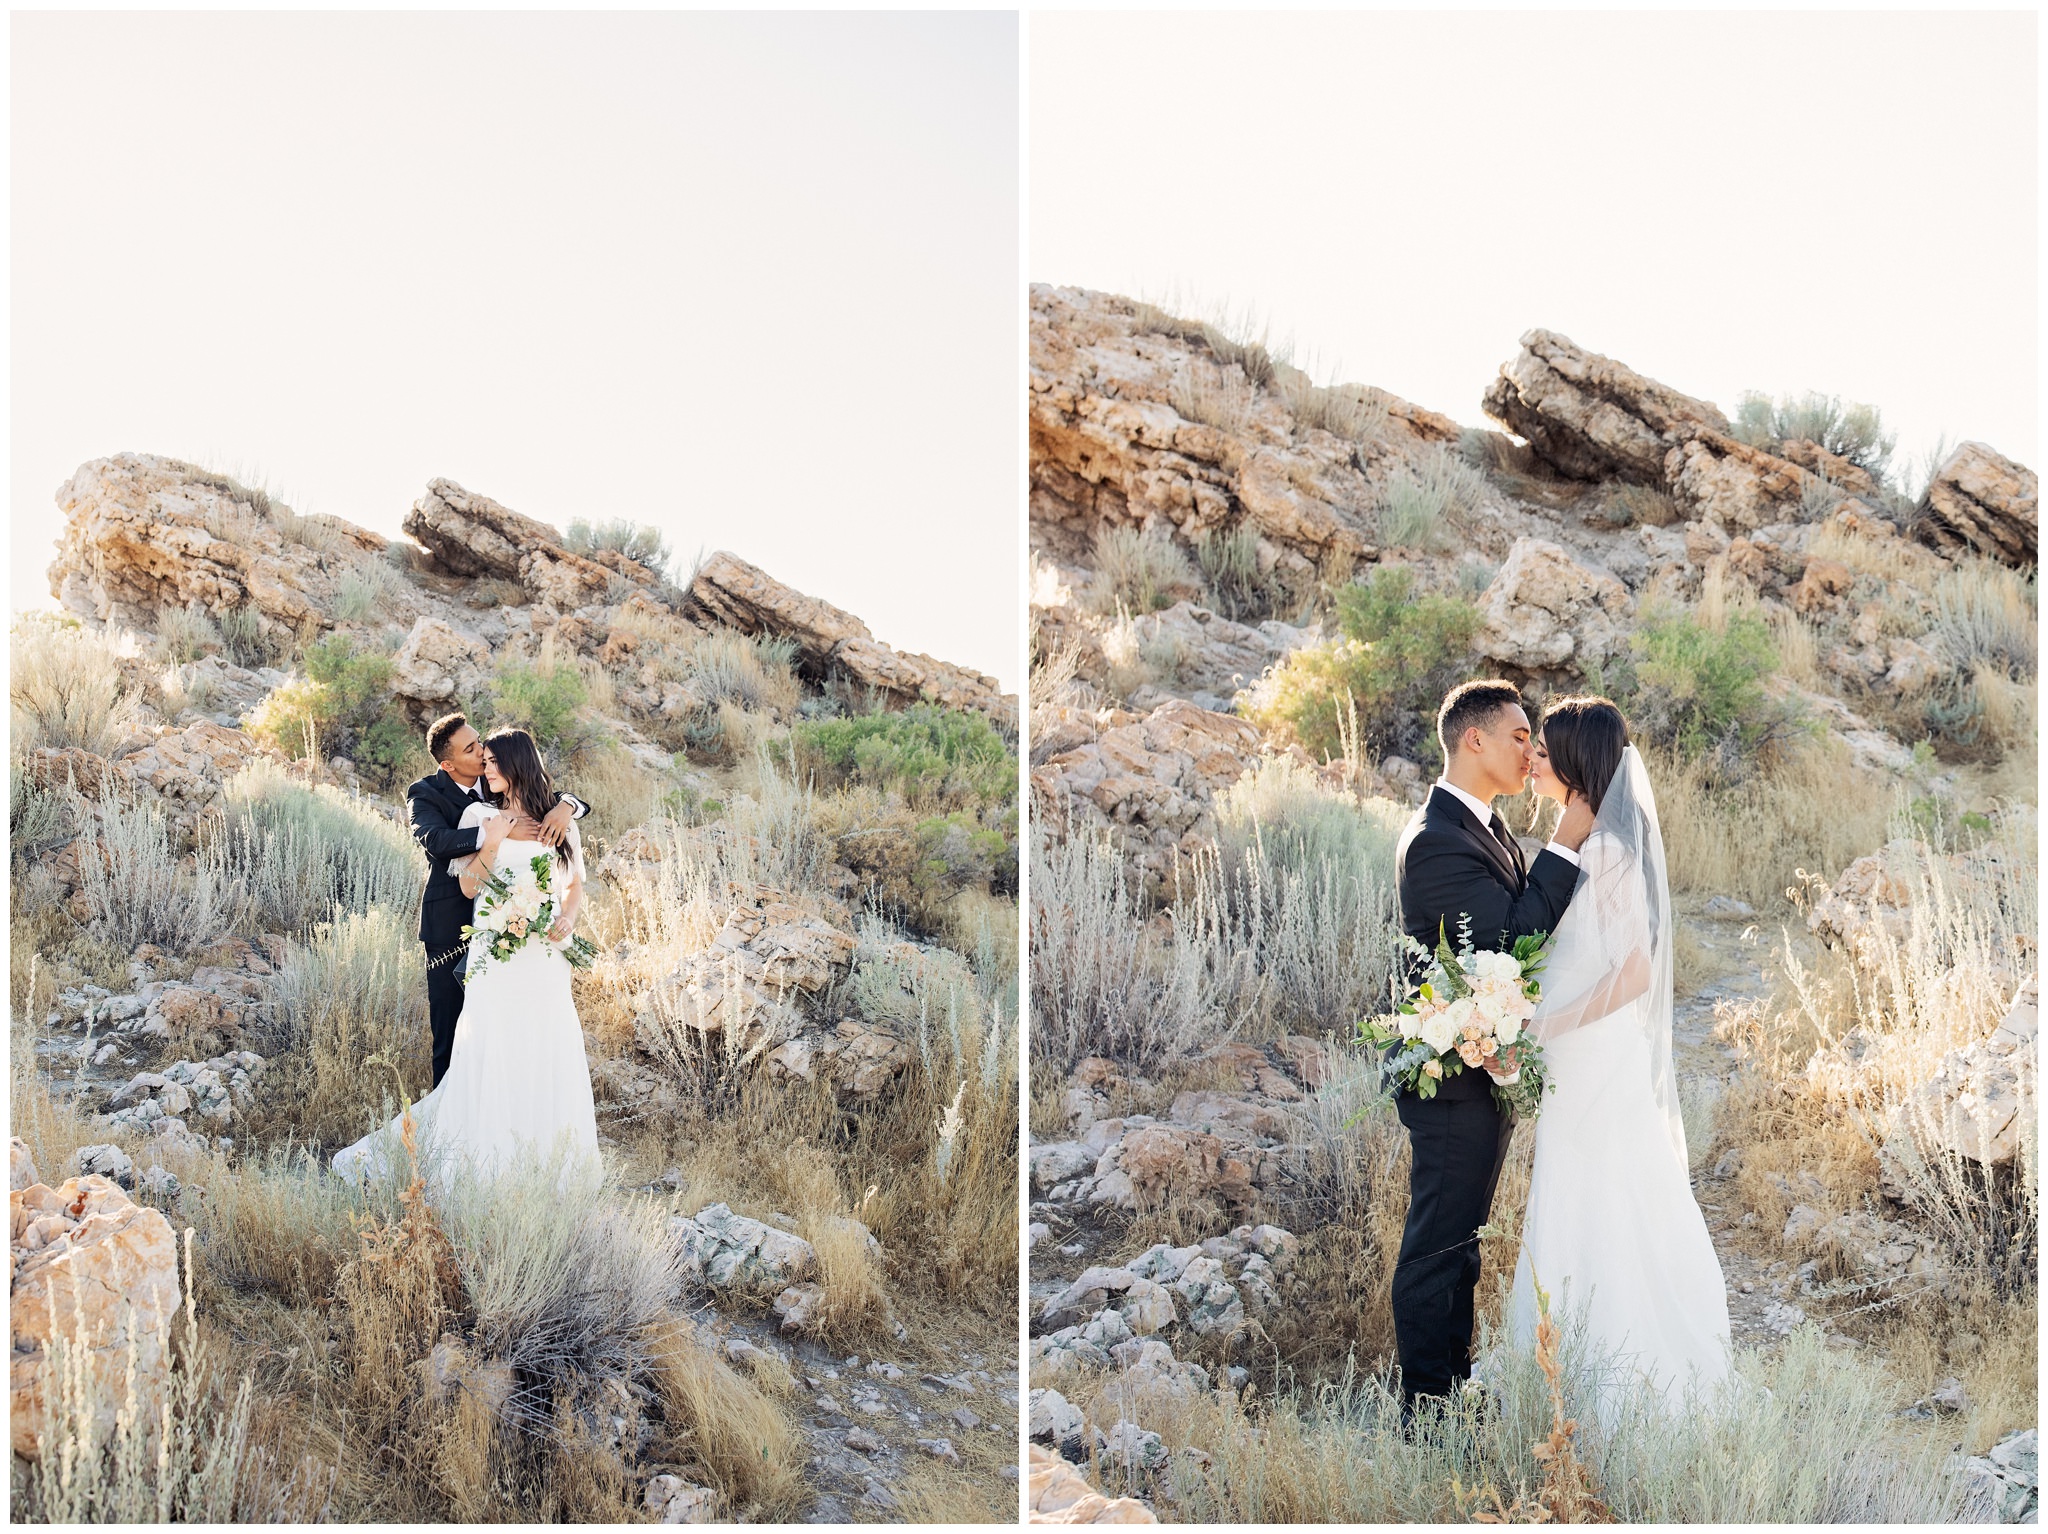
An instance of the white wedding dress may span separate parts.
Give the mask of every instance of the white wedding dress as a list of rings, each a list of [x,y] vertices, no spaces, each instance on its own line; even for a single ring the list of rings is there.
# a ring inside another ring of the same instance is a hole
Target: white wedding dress
[[[581,1025],[571,995],[571,965],[544,933],[531,938],[509,958],[478,966],[483,939],[472,941],[468,980],[447,1071],[438,1086],[410,1108],[425,1162],[440,1169],[463,1163],[482,1176],[507,1169],[521,1157],[563,1157],[560,1175],[564,1186],[595,1181],[600,1171],[593,1093]],[[333,1169],[351,1179],[378,1175],[404,1163],[400,1119],[395,1118],[334,1156]],[[499,846],[493,867],[503,871],[550,852],[542,842],[506,838]],[[576,879],[584,877],[579,835],[572,823],[568,850]],[[473,803],[460,824],[474,827],[500,811]],[[553,883],[563,895],[568,891],[558,863]]]
[[[1672,1056],[1672,914],[1654,797],[1640,755],[1630,746],[1582,848],[1580,881],[1553,938],[1541,977],[1543,995],[1528,1031],[1542,1045],[1550,1084],[1535,1129],[1534,1164],[1509,1312],[1509,1333],[1519,1347],[1533,1347],[1537,1318],[1536,1283],[1548,1291],[1554,1320],[1579,1320],[1594,1351],[1615,1367],[1600,1386],[1600,1414],[1609,1417],[1624,1388],[1647,1380],[1670,1408],[1681,1405],[1689,1388],[1705,1395],[1728,1377],[1730,1332],[1724,1278],[1705,1222],[1692,1193]]]

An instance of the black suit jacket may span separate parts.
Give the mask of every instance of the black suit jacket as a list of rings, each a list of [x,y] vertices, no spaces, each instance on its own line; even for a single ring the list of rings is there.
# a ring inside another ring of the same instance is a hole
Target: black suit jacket
[[[1518,936],[1554,931],[1576,887],[1578,868],[1546,848],[1524,874],[1517,858],[1456,797],[1438,785],[1405,828],[1396,853],[1397,894],[1404,931],[1433,949],[1441,932],[1457,947],[1460,917],[1469,916],[1474,947],[1506,950]],[[1485,1072],[1467,1071],[1443,1081],[1438,1094],[1442,1098],[1478,1097],[1491,1089]]]
[[[422,897],[418,936],[437,954],[460,941],[460,929],[470,918],[473,903],[462,892],[458,876],[448,872],[448,864],[477,850],[479,838],[475,828],[462,828],[459,822],[472,800],[443,769],[413,782],[406,791],[412,835],[430,862]],[[579,819],[588,811],[586,803],[567,794]],[[484,788],[486,801],[495,803]]]

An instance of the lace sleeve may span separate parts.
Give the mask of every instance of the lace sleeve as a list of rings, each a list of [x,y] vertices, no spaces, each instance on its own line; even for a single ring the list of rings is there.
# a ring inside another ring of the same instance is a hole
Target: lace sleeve
[[[1651,989],[1653,958],[1647,896],[1642,869],[1632,849],[1612,834],[1597,832],[1582,846],[1580,878],[1541,975],[1543,994],[1529,1030],[1539,1044],[1611,1014]]]

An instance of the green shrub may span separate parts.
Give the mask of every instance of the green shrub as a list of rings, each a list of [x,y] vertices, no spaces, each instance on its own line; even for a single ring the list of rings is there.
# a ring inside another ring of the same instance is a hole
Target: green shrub
[[[893,791],[914,802],[1013,804],[1018,790],[1018,760],[985,715],[920,703],[900,712],[880,712],[851,717],[802,721],[791,727],[791,744],[800,768],[816,773],[832,784],[854,781]]]
[[[1247,525],[1224,532],[1204,532],[1195,540],[1195,557],[1214,606],[1233,621],[1250,621],[1271,616],[1282,591],[1272,577],[1259,569],[1257,532]]]
[[[1763,683],[1779,666],[1776,643],[1766,619],[1758,612],[1733,611],[1718,630],[1684,609],[1646,613],[1632,637],[1629,653],[1607,668],[1589,668],[1588,686],[1614,698],[1628,716],[1633,735],[1673,747],[1690,756],[1713,759],[1716,777],[1738,781],[1759,757],[1791,736],[1803,724],[1796,704],[1768,700]]]
[[[655,571],[664,571],[673,557],[664,534],[655,526],[621,518],[594,522],[579,517],[569,523],[564,535],[564,546],[572,552],[587,556],[599,552],[616,552]]]
[[[609,738],[603,724],[588,711],[589,689],[577,667],[569,661],[543,658],[537,661],[512,660],[501,666],[492,686],[491,727],[515,727],[527,730],[556,769],[562,760]]]
[[[1290,735],[1311,752],[1328,758],[1342,754],[1352,712],[1356,714],[1360,744],[1376,755],[1401,754],[1425,763],[1436,760],[1433,714],[1441,695],[1474,672],[1471,644],[1480,622],[1476,608],[1457,598],[1415,591],[1412,569],[1384,566],[1339,592],[1336,603],[1342,639],[1295,652],[1266,674],[1244,698],[1240,709],[1263,729]]]
[[[167,608],[158,615],[157,650],[162,659],[173,665],[182,665],[223,648],[223,635],[203,605],[195,601],[184,607]]]
[[[293,678],[273,690],[243,722],[251,734],[294,759],[342,754],[349,757],[372,786],[387,789],[412,770],[426,767],[425,747],[391,693],[393,665],[389,656],[374,650],[360,650],[352,637],[335,633],[308,645],[304,653],[306,676]]]
[[[1858,465],[1877,479],[1885,478],[1898,433],[1885,427],[1878,408],[1814,392],[1780,397],[1774,402],[1768,394],[1747,390],[1739,399],[1731,434],[1748,444],[1776,451],[1786,441],[1803,439],[1814,442],[1827,451]]]
[[[269,666],[281,658],[280,648],[266,631],[259,614],[252,608],[244,606],[224,611],[217,616],[216,623],[225,655],[235,665],[252,669]]]
[[[1452,519],[1479,508],[1489,488],[1483,472],[1459,455],[1438,447],[1426,453],[1419,464],[1403,466],[1388,482],[1376,521],[1379,538],[1389,546],[1445,553],[1451,546],[1455,532]]]

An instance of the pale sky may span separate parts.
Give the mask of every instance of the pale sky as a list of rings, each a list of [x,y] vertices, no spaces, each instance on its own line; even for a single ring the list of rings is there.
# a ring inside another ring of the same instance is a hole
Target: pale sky
[[[1030,278],[1261,314],[1316,375],[1378,385],[1470,425],[1488,425],[1478,399],[1526,330],[1542,326],[1731,412],[1741,391],[1820,391],[1878,405],[1906,454],[1973,437],[2037,469],[2036,19],[2032,13],[1384,13],[1034,14],[1030,26]]]
[[[52,493],[83,461],[128,449],[196,459],[267,484],[301,511],[333,513],[390,535],[431,478],[444,475],[543,521],[626,516],[660,525],[683,554],[722,547],[860,616],[881,640],[1020,682],[1018,24],[1004,14],[15,14],[12,18],[12,606],[43,606],[58,520]]]

